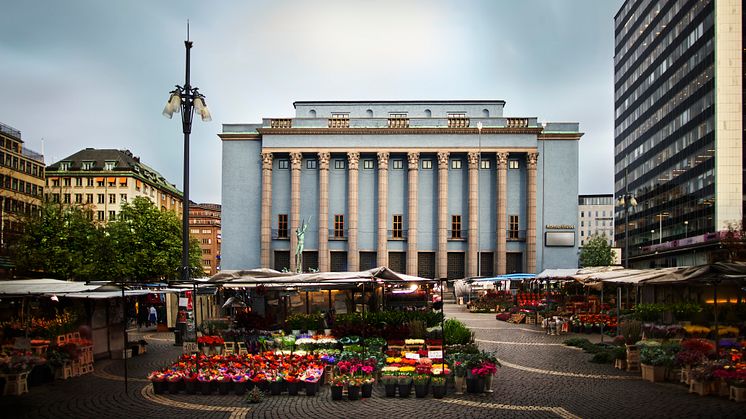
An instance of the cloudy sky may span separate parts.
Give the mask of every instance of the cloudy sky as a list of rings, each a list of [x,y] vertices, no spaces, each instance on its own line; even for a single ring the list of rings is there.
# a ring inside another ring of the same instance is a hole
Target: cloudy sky
[[[580,193],[612,193],[613,178],[613,17],[623,0],[317,0],[172,1],[28,0],[5,2],[0,18],[0,121],[20,130],[27,147],[44,153],[48,165],[86,147],[128,149],[181,188],[182,182],[182,138],[180,123],[160,116],[170,89],[184,81],[184,43],[187,19],[191,21],[192,55],[192,81],[206,96],[214,121],[193,123],[190,197],[196,202],[221,202],[221,123],[258,123],[262,117],[288,117],[294,115],[293,100],[397,100],[500,99],[506,101],[505,116],[536,116],[541,121],[579,121],[584,134],[580,149]]]

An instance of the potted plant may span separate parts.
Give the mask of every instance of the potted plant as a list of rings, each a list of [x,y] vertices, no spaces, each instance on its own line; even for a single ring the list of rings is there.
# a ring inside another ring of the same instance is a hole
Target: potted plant
[[[167,377],[167,381],[168,391],[171,394],[178,394],[183,381],[183,377],[181,373],[177,372],[174,372]]]
[[[288,395],[297,396],[299,391],[300,387],[299,381],[297,375],[293,374],[288,374],[285,378],[285,382],[287,383],[287,387]]]
[[[653,382],[660,382],[664,381],[667,368],[674,364],[674,354],[671,347],[666,347],[658,345],[653,345],[649,344],[640,349],[640,358],[642,374],[642,379]]]
[[[197,375],[195,371],[190,371],[184,375],[184,384],[186,393],[192,395],[196,394],[198,385]]]
[[[281,394],[282,383],[283,379],[281,375],[277,374],[268,377],[270,395],[276,396]]]
[[[241,395],[245,394],[247,389],[245,384],[248,382],[248,378],[246,374],[240,373],[242,374],[236,374],[232,376],[233,385],[234,391],[236,395]]]
[[[424,398],[428,393],[428,385],[430,381],[430,376],[426,374],[415,374],[412,379],[414,384],[415,390],[415,394],[416,398]]]
[[[444,397],[446,393],[446,376],[442,375],[433,375],[430,381],[430,385],[432,389],[433,397],[437,399],[440,399]]]
[[[454,378],[455,394],[459,395],[463,394],[465,386],[465,379],[467,374],[466,361],[463,354],[457,353],[450,357],[450,361],[449,361],[453,368]]]
[[[166,390],[167,385],[166,382],[166,376],[163,372],[159,371],[154,371],[149,374],[148,379],[152,382],[154,394],[163,394]]]
[[[200,373],[197,378],[199,382],[200,393],[204,395],[210,395],[212,392],[212,385],[213,377],[207,373]]]
[[[361,398],[368,398],[372,397],[373,382],[374,384],[375,380],[372,374],[368,373],[364,375],[361,388]],[[365,369],[365,367],[362,368]]]

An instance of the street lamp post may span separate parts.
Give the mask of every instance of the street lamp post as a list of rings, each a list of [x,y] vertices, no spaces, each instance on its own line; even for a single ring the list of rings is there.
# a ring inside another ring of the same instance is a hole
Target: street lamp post
[[[635,208],[637,204],[636,198],[632,194],[626,193],[617,199],[617,205],[623,207],[625,212],[625,226],[624,230],[625,236],[624,266],[624,267],[629,269],[629,253],[628,230],[628,215],[630,207]]]
[[[655,216],[659,218],[659,244],[663,243],[662,242],[662,221],[664,217],[668,217],[670,215],[668,212],[665,212],[658,214]]]
[[[193,43],[188,38],[185,42],[186,60],[185,82],[183,86],[176,85],[174,90],[170,92],[170,97],[163,111],[164,116],[171,119],[173,114],[181,111],[182,119],[182,128],[184,136],[183,190],[182,219],[182,259],[180,272],[182,281],[188,282],[190,278],[189,258],[189,139],[192,127],[192,120],[195,109],[199,114],[202,120],[208,122],[212,120],[210,113],[206,105],[203,95],[199,93],[198,88],[190,86],[190,53]],[[196,291],[192,297],[192,302],[195,336],[197,328],[196,305]]]
[[[481,203],[479,199],[477,199],[477,243],[478,247],[477,258],[477,276],[481,276],[481,237],[479,225],[480,225]],[[482,122],[477,122],[478,138],[478,153],[479,157],[478,161],[477,178],[477,187],[479,190],[479,179],[482,162],[481,149],[481,133],[483,126]]]

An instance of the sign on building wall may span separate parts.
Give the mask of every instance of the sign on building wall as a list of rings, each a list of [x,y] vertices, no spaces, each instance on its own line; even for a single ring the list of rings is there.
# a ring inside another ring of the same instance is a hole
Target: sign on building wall
[[[575,247],[575,231],[569,232],[545,232],[545,246],[550,247]]]

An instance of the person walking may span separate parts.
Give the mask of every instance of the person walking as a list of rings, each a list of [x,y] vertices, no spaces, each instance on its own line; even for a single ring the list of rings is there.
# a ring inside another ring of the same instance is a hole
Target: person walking
[[[156,325],[157,323],[157,311],[154,306],[151,305],[149,309],[148,324],[149,327],[151,324]]]

